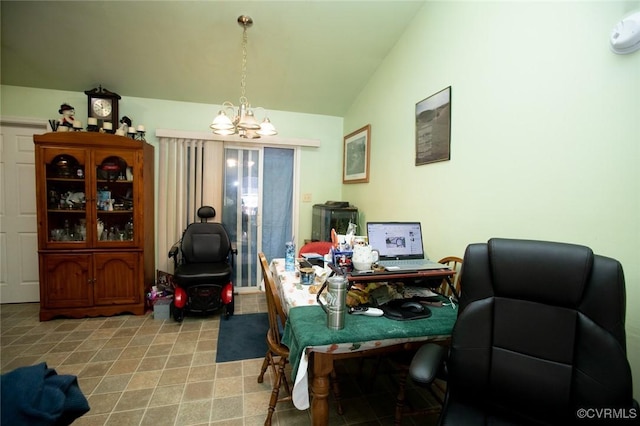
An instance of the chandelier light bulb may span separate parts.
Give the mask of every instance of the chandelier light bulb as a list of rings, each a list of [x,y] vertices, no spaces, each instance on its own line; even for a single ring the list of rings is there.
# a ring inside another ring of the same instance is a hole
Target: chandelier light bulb
[[[261,123],[260,128],[256,133],[262,136],[272,136],[277,134],[277,132],[275,128],[268,118],[265,118],[263,122]]]
[[[220,110],[218,114],[214,119],[210,127],[215,130],[230,130],[234,128],[234,126],[230,118],[226,114],[223,110]]]
[[[260,126],[256,119],[255,119],[253,111],[251,109],[247,109],[241,117],[239,124],[238,122],[238,127],[248,130],[256,130],[260,129]]]

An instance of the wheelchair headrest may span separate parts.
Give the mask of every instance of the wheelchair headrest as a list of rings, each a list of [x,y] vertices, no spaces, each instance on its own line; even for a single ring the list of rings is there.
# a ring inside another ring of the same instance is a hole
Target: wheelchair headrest
[[[197,216],[201,219],[201,222],[207,222],[207,219],[216,217],[216,212],[214,208],[210,206],[203,206],[199,208],[197,212]]]

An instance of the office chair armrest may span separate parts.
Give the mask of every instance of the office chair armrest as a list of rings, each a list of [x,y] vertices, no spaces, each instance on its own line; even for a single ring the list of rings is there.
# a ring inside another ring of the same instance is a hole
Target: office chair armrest
[[[426,385],[430,384],[434,381],[442,367],[444,361],[448,351],[448,347],[433,343],[427,343],[419,348],[412,360],[409,369],[409,375],[413,381],[419,384]]]
[[[170,249],[168,253],[168,257],[173,259],[174,266],[174,270],[176,269],[179,263],[179,258],[181,253],[180,246],[180,242],[176,242]]]
[[[168,253],[168,257],[171,258],[176,258],[179,252],[179,248],[177,244],[174,244],[170,249]]]
[[[231,244],[229,252],[229,261],[232,268],[235,268],[235,256],[237,255],[238,251],[235,242],[231,242]]]

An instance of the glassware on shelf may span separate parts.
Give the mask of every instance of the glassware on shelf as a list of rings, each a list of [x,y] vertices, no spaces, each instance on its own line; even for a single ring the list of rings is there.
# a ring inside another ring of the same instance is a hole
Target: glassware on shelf
[[[51,209],[55,209],[59,207],[60,203],[60,196],[58,192],[54,189],[50,189],[49,192],[49,208]]]
[[[134,231],[133,218],[129,218],[131,219],[126,223],[125,228],[125,235],[126,239],[132,241],[134,238]]]
[[[82,218],[83,219],[79,219],[79,223],[76,226],[76,234],[79,241],[85,241],[86,239],[86,219]]]
[[[97,219],[97,234],[98,240],[102,240],[104,229],[104,224],[101,219]]]
[[[70,225],[68,220],[64,220],[63,232],[61,237],[61,241],[69,241],[73,239],[72,234],[70,230]]]
[[[56,228],[51,230],[51,241],[56,241],[54,242],[62,241],[62,237],[64,232],[64,229],[60,228]]]

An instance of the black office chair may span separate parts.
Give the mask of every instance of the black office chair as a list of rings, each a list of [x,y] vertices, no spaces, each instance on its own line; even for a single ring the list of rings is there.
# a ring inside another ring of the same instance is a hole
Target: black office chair
[[[215,217],[216,213],[214,208],[209,206],[203,206],[198,209],[197,214],[201,221],[188,225],[183,234],[181,240],[170,249],[169,254],[174,260],[174,269],[173,280],[176,286],[172,306],[174,319],[178,322],[182,321],[185,313],[191,313],[204,315],[212,313],[222,308],[227,319],[234,313],[233,280],[234,257],[237,251],[231,242],[223,224],[206,221]]]
[[[596,255],[587,247],[570,244],[524,240],[492,239],[486,244],[472,244],[466,250],[461,278],[464,284],[447,363],[448,383],[447,392],[439,421],[440,425],[535,424],[602,424],[595,421],[587,421],[581,416],[606,416],[596,409],[606,408],[635,422],[640,414],[637,403],[632,396],[632,375],[626,355],[625,326],[625,283],[622,267],[617,260]],[[413,378],[427,377],[438,366],[428,365],[429,352],[423,359],[419,350],[410,367],[409,376]]]

